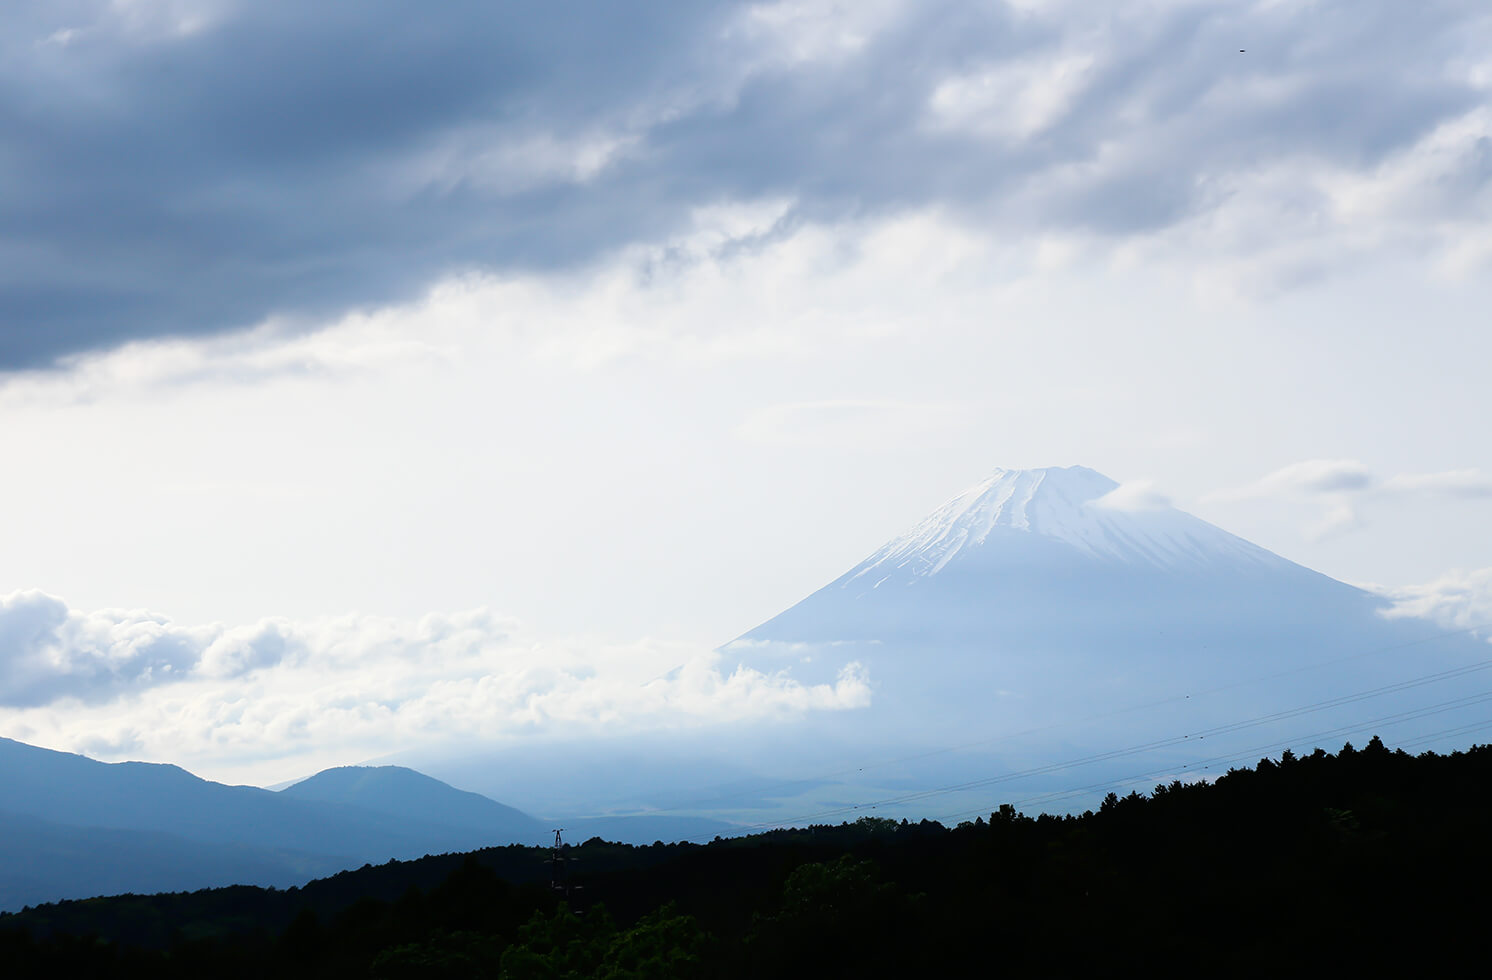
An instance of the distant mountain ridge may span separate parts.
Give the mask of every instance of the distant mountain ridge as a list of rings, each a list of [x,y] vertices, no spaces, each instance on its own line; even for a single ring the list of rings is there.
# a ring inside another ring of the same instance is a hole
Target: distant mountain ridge
[[[463,791],[409,768],[394,766],[350,766],[327,769],[279,791],[286,798],[356,806],[374,812],[418,823],[437,823],[503,841],[542,841],[547,828],[544,823],[516,809],[479,794]]]
[[[437,822],[479,834],[490,834],[495,827],[515,840],[547,840],[554,829],[563,829],[571,840],[582,841],[595,836],[611,841],[641,844],[731,833],[735,828],[721,821],[671,814],[626,813],[609,816],[563,816],[544,821],[480,794],[460,790],[408,767],[385,765],[338,767],[324,771],[281,790],[286,795],[354,805],[398,817]]]
[[[476,839],[468,829],[445,824],[428,813],[423,817],[399,816],[341,801],[298,797],[247,786],[228,786],[199,778],[173,765],[130,762],[109,764],[0,738],[0,809],[68,825],[165,832],[198,841],[237,844],[339,856],[360,862],[508,842],[502,825]]]
[[[178,891],[240,883],[285,887],[361,865],[509,844],[542,845],[550,840],[554,825],[478,794],[463,791],[411,769],[394,766],[359,766],[328,769],[277,792],[211,782],[172,765],[132,762],[109,764],[0,737],[0,912],[48,901],[130,891]],[[730,832],[729,826],[718,821],[667,815],[580,818],[560,821],[574,840],[597,836],[637,843]]]
[[[99,893],[93,890],[172,890],[244,882],[285,886],[362,864],[511,843],[538,844],[545,840],[545,825],[517,810],[407,770],[329,771],[279,793],[246,786],[228,786],[202,779],[175,766],[133,762],[109,764],[0,737],[0,856],[10,855],[0,869],[0,907]]]

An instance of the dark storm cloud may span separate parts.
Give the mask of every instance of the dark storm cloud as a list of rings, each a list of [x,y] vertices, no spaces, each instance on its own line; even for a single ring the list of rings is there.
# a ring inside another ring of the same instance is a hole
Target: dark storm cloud
[[[1486,97],[1446,67],[1476,53],[1489,32],[1474,5],[1373,0],[1264,7],[1235,3],[1075,6],[1071,15],[1026,16],[995,3],[919,2],[866,29],[861,47],[794,59],[783,55],[812,25],[767,32],[736,3],[448,3],[140,0],[116,4],[47,1],[7,3],[0,12],[0,370],[43,366],[62,356],[142,338],[222,332],[278,315],[303,322],[355,306],[407,299],[451,271],[553,268],[585,262],[623,243],[654,240],[680,227],[695,206],[732,198],[793,197],[799,218],[830,218],[938,203],[1003,228],[1070,227],[1118,237],[1165,227],[1215,204],[1213,178],[1302,155],[1365,170]],[[999,102],[975,107],[973,120],[940,121],[930,107],[945,82],[1059,58],[1071,49],[1092,53],[1091,68],[1049,121],[1018,139],[993,138],[976,123],[1005,111]]]

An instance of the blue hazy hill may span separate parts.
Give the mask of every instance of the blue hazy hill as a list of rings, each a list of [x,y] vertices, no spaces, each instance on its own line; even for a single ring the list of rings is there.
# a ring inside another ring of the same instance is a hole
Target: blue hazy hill
[[[495,830],[517,842],[541,843],[557,828],[563,828],[567,839],[578,842],[597,836],[612,841],[640,844],[727,835],[739,828],[719,820],[677,815],[564,816],[543,821],[480,794],[460,790],[408,767],[386,765],[331,768],[281,790],[283,794],[302,798],[349,804],[413,821],[438,822],[490,837]]]
[[[520,811],[479,794],[463,791],[409,768],[397,766],[351,766],[328,769],[279,791],[284,798],[354,806],[415,824],[441,824],[496,841],[543,842],[547,825]]]
[[[298,792],[275,792],[248,786],[230,786],[203,779],[173,765],[130,762],[109,764],[0,737],[0,909],[65,897],[83,897],[110,891],[176,890],[240,883],[289,885],[363,864],[512,843],[542,843],[545,827],[521,812],[406,770],[351,779],[337,770],[306,782]]]
[[[655,817],[595,817],[541,821],[517,809],[400,766],[343,767],[326,770],[278,792],[210,782],[173,765],[132,762],[106,764],[81,756],[0,738],[0,911],[59,899],[125,892],[177,891],[234,884],[290,886],[364,864],[508,844],[543,844],[554,826],[563,826],[572,841],[597,836],[637,843],[730,833],[732,827],[719,821],[666,815]]]
[[[333,855],[358,863],[514,842],[502,826],[484,832],[443,822],[433,814],[424,817],[398,815],[334,800],[307,799],[247,786],[229,786],[206,780],[173,765],[133,762],[106,764],[80,756],[0,738],[0,809],[72,826],[165,832],[192,840]]]

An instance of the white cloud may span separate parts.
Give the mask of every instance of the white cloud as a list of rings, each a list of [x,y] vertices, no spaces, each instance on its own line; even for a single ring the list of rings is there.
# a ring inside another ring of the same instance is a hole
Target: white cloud
[[[65,47],[78,37],[79,31],[75,28],[63,28],[55,31],[43,39],[34,43],[38,46],[54,45],[60,47]]]
[[[1307,524],[1303,529],[1308,540],[1319,542],[1363,526],[1365,522],[1360,513],[1345,495],[1337,494],[1330,502],[1319,518]]]
[[[1333,493],[1366,489],[1374,483],[1374,476],[1362,462],[1349,459],[1314,459],[1299,462],[1280,468],[1251,484],[1235,489],[1220,491],[1211,495],[1216,500],[1234,500],[1302,493]]]
[[[173,389],[195,386],[252,385],[279,378],[331,381],[360,374],[450,363],[458,356],[454,349],[406,328],[410,316],[450,314],[451,296],[465,285],[458,279],[446,284],[409,309],[354,313],[309,334],[272,319],[249,331],[215,338],[141,341],[106,352],[64,357],[61,371],[15,375],[0,381],[0,411],[32,405],[82,404],[121,397],[149,397]]]
[[[926,315],[926,296],[970,287],[990,265],[1013,261],[1012,275],[1027,264],[1005,249],[931,212],[833,226],[795,221],[790,198],[712,204],[695,210],[689,227],[659,243],[628,248],[585,270],[514,276],[463,274],[442,281],[415,303],[352,312],[309,333],[277,318],[243,333],[205,338],[141,341],[111,351],[68,356],[61,370],[0,377],[0,409],[160,397],[173,389],[263,385],[277,379],[327,385],[361,377],[388,377],[446,370],[480,357],[533,359],[544,367],[593,372],[633,359],[660,360],[691,369],[744,361],[811,360],[841,346],[880,341],[916,330]],[[921,429],[955,423],[953,407],[881,399],[842,399],[805,403],[804,411],[844,417],[856,410],[900,415],[897,425]],[[1064,246],[1053,238],[1030,261],[1041,262]],[[771,421],[756,419],[742,427],[753,436]]]
[[[749,5],[727,30],[727,35],[739,35],[757,45],[766,64],[832,63],[853,56],[862,51],[872,38],[886,29],[909,6],[903,0],[776,0]]]
[[[1364,463],[1350,459],[1314,459],[1294,463],[1274,471],[1251,484],[1210,494],[1206,499],[1221,501],[1241,501],[1274,498],[1304,497],[1320,501],[1325,509],[1302,528],[1307,540],[1321,542],[1362,525],[1363,521],[1354,503],[1354,495],[1375,486],[1375,477]]]
[[[436,144],[409,158],[395,161],[389,169],[391,190],[400,195],[427,193],[445,195],[468,188],[499,196],[516,195],[549,186],[590,183],[637,145],[639,137],[630,132],[599,129],[577,134],[564,134],[541,130],[522,135],[490,124],[450,134]]]
[[[1222,302],[1272,296],[1338,276],[1382,258],[1418,265],[1444,281],[1464,279],[1483,271],[1492,255],[1492,181],[1488,180],[1492,135],[1492,111],[1481,98],[1370,162],[1359,156],[1338,157],[1304,146],[1258,156],[1248,153],[1245,167],[1215,159],[1177,193],[1189,203],[1174,222],[1115,243],[1115,254],[1128,266],[1180,261],[1194,265],[1193,288]],[[1156,136],[1152,146],[1120,140],[1104,148],[1103,154],[1077,167],[1058,168],[1032,184],[1033,190],[1048,188],[1053,201],[1083,185],[1132,174],[1146,165],[1151,149],[1187,143],[1212,125],[1250,127],[1258,118],[1288,119],[1321,81],[1298,69],[1276,74],[1241,73],[1213,78],[1187,120],[1157,119],[1143,129]],[[1272,135],[1262,129],[1256,136],[1267,141]]]
[[[1126,482],[1104,496],[1092,501],[1092,506],[1101,508],[1128,512],[1162,510],[1167,509],[1173,506],[1171,499],[1157,489],[1152,481],[1140,480]]]
[[[176,682],[187,677],[196,666],[203,648],[213,641],[213,630],[184,630],[173,628],[168,622],[145,612],[114,610],[88,615],[69,610],[62,601],[34,590],[0,596],[0,706],[20,707],[45,704],[68,696],[88,703],[112,699],[125,691]]]
[[[591,645],[583,641],[537,642],[510,620],[482,610],[410,620],[354,615],[305,622],[267,621],[245,627],[185,626],[148,613],[110,610],[82,614],[55,597],[32,591],[0,598],[0,734],[108,757],[143,757],[230,772],[264,762],[290,774],[309,764],[349,762],[442,739],[500,740],[533,735],[591,735],[791,716],[805,712],[862,708],[870,703],[870,682],[858,663],[844,663],[832,684],[801,684],[784,671],[723,670],[719,656],[672,644]],[[682,664],[660,677],[658,667]]]
[[[125,35],[142,42],[189,37],[210,28],[220,21],[230,6],[228,0],[108,0],[108,15],[100,22],[106,26],[114,26]]]
[[[1378,587],[1374,589],[1394,601],[1389,616],[1425,618],[1452,629],[1492,629],[1492,567],[1474,570],[1455,570],[1429,583],[1393,588]]]
[[[976,72],[955,76],[941,83],[932,93],[929,106],[935,125],[1016,144],[1028,140],[1056,125],[1091,79],[1096,56],[1084,51],[1002,62]]]
[[[1353,459],[1314,459],[1294,463],[1274,471],[1251,484],[1212,493],[1208,498],[1219,500],[1241,500],[1289,495],[1325,495],[1360,493],[1414,495],[1424,494],[1471,498],[1492,497],[1492,479],[1475,468],[1424,473],[1406,473],[1380,478],[1361,462]]]

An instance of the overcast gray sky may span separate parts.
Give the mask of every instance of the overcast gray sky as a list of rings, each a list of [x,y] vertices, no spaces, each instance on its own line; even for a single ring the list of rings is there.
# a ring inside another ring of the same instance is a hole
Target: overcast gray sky
[[[637,679],[714,648],[810,592],[994,467],[1084,463],[1335,577],[1384,587],[1452,623],[1491,617],[1492,333],[1492,8],[1477,2],[1119,2],[477,3],[52,0],[8,3],[0,13],[0,462],[0,734],[101,754],[180,758],[210,772],[284,778],[312,763],[373,755],[385,739],[472,723],[495,736],[533,724],[699,717],[727,703],[793,710],[859,704],[859,679],[817,692],[758,677],[766,698],[702,669],[688,687],[636,697]]]

